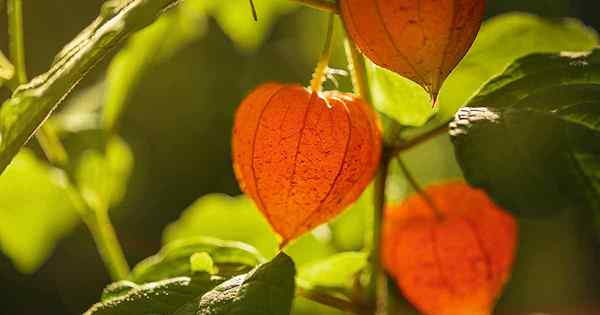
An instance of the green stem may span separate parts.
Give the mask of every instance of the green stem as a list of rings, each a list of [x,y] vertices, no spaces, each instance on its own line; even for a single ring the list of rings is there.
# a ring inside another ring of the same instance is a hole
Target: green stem
[[[371,103],[372,99],[370,93],[368,82],[368,78],[366,73],[366,69],[365,60],[352,41],[346,39],[345,43],[346,53],[348,61],[349,69],[351,73],[352,80],[355,92],[357,95]]]
[[[333,296],[316,291],[304,288],[301,286],[296,287],[296,294],[314,302],[345,312],[354,314],[359,315],[367,315],[371,314],[370,310],[349,301]]]
[[[54,129],[46,123],[40,128],[36,134],[36,137],[46,157],[51,164],[59,168],[66,169],[69,162],[69,158],[65,148],[60,139],[58,135]]]
[[[13,78],[17,82],[11,87],[15,87],[28,81],[27,76],[25,56],[24,38],[23,15],[22,0],[8,0],[7,9],[9,25],[10,49],[10,56],[12,63],[15,68],[15,75]],[[67,155],[63,146],[55,132],[45,124],[37,131],[36,135],[41,147],[48,159],[51,163],[60,166],[65,166],[67,159]]]
[[[88,211],[88,215],[84,216],[84,220],[93,237],[101,257],[112,279],[115,281],[126,279],[129,273],[129,267],[124,255],[112,224],[108,215],[108,211],[103,211],[94,210]]]
[[[431,197],[421,186],[412,174],[406,165],[401,158],[397,158],[397,161],[405,177],[411,186],[425,201],[429,205],[433,212],[435,216],[439,219],[443,219],[444,215],[442,211],[438,208],[434,201]]]
[[[290,0],[312,8],[324,11],[335,13],[337,14],[339,10],[337,5],[338,4],[323,0]]]
[[[375,309],[373,313],[376,315],[386,315],[388,308],[388,293],[387,278],[380,260],[380,248],[383,218],[386,200],[385,195],[389,165],[392,157],[391,153],[388,149],[384,148],[374,185],[374,200],[373,227],[372,232],[367,243],[369,252],[369,260],[371,268],[371,276],[368,291],[370,300],[374,302]],[[355,93],[373,106],[368,83],[368,79],[364,57],[350,40],[346,40],[346,51],[353,82]]]
[[[448,125],[451,121],[451,120],[436,128],[429,131],[412,139],[398,145],[392,148],[392,156],[396,156],[401,153],[407,150],[411,149],[436,137],[440,135],[448,132]]]
[[[10,54],[10,58],[15,68],[15,79],[21,84],[27,82],[27,76],[26,72],[25,59],[23,21],[22,11],[23,11],[21,0],[8,0],[7,4],[8,26],[10,41],[9,48]]]
[[[335,14],[329,14],[328,24],[328,28],[327,32],[325,45],[320,57],[317,65],[313,73],[313,76],[310,84],[311,86],[311,90],[315,92],[321,92],[323,83],[325,80],[325,76],[328,70],[328,67],[332,52],[333,46],[334,30],[335,18]]]
[[[387,279],[380,258],[382,226],[386,201],[385,194],[388,171],[390,160],[389,152],[384,151],[382,156],[378,173],[375,179],[374,188],[374,208],[373,227],[370,244],[370,254],[369,258],[372,268],[372,276],[370,286],[371,297],[375,302],[375,315],[387,315],[387,306],[388,294]]]

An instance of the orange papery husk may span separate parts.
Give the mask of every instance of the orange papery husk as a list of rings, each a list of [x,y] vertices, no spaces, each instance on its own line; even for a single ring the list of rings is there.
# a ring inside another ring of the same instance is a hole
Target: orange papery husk
[[[511,215],[496,205],[483,191],[472,188],[462,182],[450,182],[426,188],[426,192],[435,207],[434,210],[422,195],[414,195],[398,205],[390,205],[386,208],[382,239],[381,256],[385,268],[394,279],[404,295],[418,310],[427,315],[490,315],[494,305],[510,275],[517,244],[517,224]]]
[[[376,172],[381,154],[381,132],[375,113],[367,103],[354,95],[335,91],[317,93],[301,86],[270,83],[256,88],[240,105],[236,114],[232,139],[234,171],[242,190],[252,199],[274,229],[282,238],[282,245],[319,225],[329,221],[357,199],[368,185]]]

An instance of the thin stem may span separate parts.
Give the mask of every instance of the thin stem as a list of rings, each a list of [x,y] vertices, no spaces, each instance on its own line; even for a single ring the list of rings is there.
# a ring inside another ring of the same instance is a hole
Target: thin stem
[[[444,133],[447,133],[449,129],[448,126],[449,121],[443,124],[436,128],[426,133],[416,137],[415,138],[401,144],[392,148],[393,151],[392,156],[395,156],[403,152],[428,141]]]
[[[438,208],[434,201],[428,193],[423,189],[409,170],[405,163],[403,162],[401,158],[397,159],[399,165],[407,180],[413,189],[423,198],[433,211],[435,216],[439,219],[443,219],[444,215],[442,211]]]
[[[322,89],[322,85],[325,80],[325,76],[327,72],[330,58],[332,53],[334,33],[335,15],[333,13],[329,15],[328,23],[328,27],[325,44],[324,48],[319,59],[319,61],[313,73],[311,84],[311,90],[315,92],[320,92]]]
[[[112,279],[115,281],[126,279],[129,273],[129,267],[124,255],[112,224],[108,215],[108,211],[103,211],[93,210],[88,212],[89,215],[84,216],[84,220],[93,237],[101,257]]]
[[[22,0],[8,0],[7,5],[7,9],[9,24],[10,48],[10,57],[15,69],[15,74],[14,78],[17,82],[11,88],[27,82],[27,76],[25,56]],[[63,167],[67,161],[67,156],[66,151],[59,138],[51,128],[45,124],[37,131],[36,136],[41,146],[50,163]]]
[[[46,123],[40,128],[36,134],[36,137],[46,157],[50,163],[59,168],[66,169],[69,163],[69,158],[65,148],[60,139],[58,135],[53,128]]]
[[[375,179],[374,188],[374,210],[373,227],[370,245],[370,254],[369,258],[372,268],[372,274],[370,288],[371,294],[375,301],[375,315],[387,315],[387,301],[388,297],[387,286],[387,279],[380,260],[380,249],[382,229],[386,199],[385,194],[390,158],[389,154],[385,150],[382,156],[378,173]]]
[[[253,0],[249,0],[249,3],[250,5],[253,18],[256,21],[258,21],[258,18],[256,8],[254,3]]]
[[[335,13],[337,14],[339,10],[337,5],[338,4],[323,0],[290,0],[296,2],[297,2],[303,5],[316,9],[329,12]]]
[[[121,280],[126,278],[129,272],[129,268],[111,223],[108,216],[108,211],[83,209],[81,212],[83,216],[83,220],[91,231],[99,252],[113,280]],[[20,85],[27,82],[25,59],[22,8],[22,0],[8,0],[7,12],[9,17],[10,51],[10,56],[15,67],[16,79]],[[68,176],[71,190],[76,191],[73,187],[72,180],[68,170],[68,155],[56,132],[49,125],[43,124],[36,134],[38,140],[49,162],[56,167],[62,169]],[[84,203],[78,203],[81,205],[88,205]]]
[[[359,305],[357,305],[349,301],[333,296],[310,290],[300,287],[296,287],[296,294],[305,298],[312,301],[346,312],[358,315],[368,315],[372,313],[369,310]]]
[[[9,48],[10,54],[10,58],[15,68],[15,76],[17,81],[21,84],[27,82],[27,78],[25,62],[25,57],[23,29],[22,2],[21,0],[8,0],[7,4],[8,28],[10,40]]]
[[[347,39],[346,39],[345,43],[346,53],[348,61],[349,69],[350,70],[355,94],[367,101],[371,102],[371,98],[366,71],[365,59],[362,55],[358,50],[353,42]]]

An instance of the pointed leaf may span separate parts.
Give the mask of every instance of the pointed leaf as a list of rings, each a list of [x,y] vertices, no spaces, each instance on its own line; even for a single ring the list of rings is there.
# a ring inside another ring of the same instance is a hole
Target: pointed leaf
[[[201,297],[196,304],[195,313],[190,313],[189,305],[184,311],[178,311],[177,315],[189,314],[204,315],[284,315],[290,313],[295,290],[295,269],[294,264],[290,257],[281,253],[270,262],[260,266],[248,274],[235,277],[223,283]]]
[[[139,315],[171,314],[182,306],[208,291],[223,281],[222,278],[214,277],[205,273],[197,277],[180,277],[149,283],[132,288],[120,286],[120,289],[124,289],[125,294],[117,295],[109,295],[105,293],[107,299],[92,306],[84,315],[128,315],[132,314]]]
[[[477,96],[471,100],[468,106],[460,110],[452,127],[457,156],[466,177],[471,184],[484,188],[501,204],[508,209],[525,213],[540,213],[573,207],[598,208],[600,197],[600,82],[600,49],[584,54],[536,54],[518,60],[502,75],[489,82]]]
[[[144,260],[137,265],[132,271],[130,279],[137,283],[142,283],[179,276],[192,276],[191,264],[190,257],[197,253],[204,253],[210,256],[216,268],[219,275],[226,276],[236,275],[247,271],[255,266],[265,259],[252,247],[246,244],[238,242],[226,241],[205,237],[195,237],[197,238],[186,239],[173,242],[163,247],[159,253]]]
[[[221,194],[211,194],[198,199],[194,204],[184,211],[180,219],[170,224],[164,231],[164,241],[167,243],[192,237],[203,236],[215,237],[220,239],[244,242],[256,248],[264,257],[271,258],[278,253],[278,243],[277,238],[264,218],[249,199],[244,196],[231,197]],[[291,243],[286,252],[293,257],[295,262],[300,265],[326,257],[333,253],[333,249],[326,235],[321,238],[317,232],[308,234]]]

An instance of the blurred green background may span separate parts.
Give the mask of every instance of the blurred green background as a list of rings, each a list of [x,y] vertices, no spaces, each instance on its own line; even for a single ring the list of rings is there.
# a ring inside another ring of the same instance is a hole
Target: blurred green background
[[[118,82],[130,92],[123,102],[127,105],[118,122],[117,131],[131,147],[135,161],[132,175],[123,201],[110,212],[129,261],[132,265],[160,249],[163,229],[181,215],[182,211],[203,195],[216,192],[237,195],[239,191],[231,167],[229,140],[234,110],[246,93],[260,83],[274,80],[307,84],[321,48],[326,20],[326,13],[289,5],[283,0],[256,0],[260,24],[254,25],[246,0],[231,0],[208,18],[192,17],[195,29],[181,28],[145,50],[136,48],[136,41],[126,47],[134,58],[153,61],[135,76],[131,65],[126,66]],[[519,258],[513,278],[497,310],[497,314],[525,314],[533,312],[548,312],[554,314],[600,314],[600,274],[598,270],[596,247],[587,234],[586,219],[572,211],[550,217],[522,220]],[[60,241],[48,260],[32,275],[21,274],[10,259],[0,254],[0,314],[79,314],[97,301],[102,289],[109,281],[89,233],[80,223]],[[34,76],[47,70],[57,52],[96,17],[103,0],[78,0],[30,1],[24,0],[27,61],[29,75]],[[492,16],[511,11],[525,11],[549,17],[573,16],[600,31],[600,3],[595,0],[489,0],[487,16]],[[409,152],[404,158],[423,182],[460,176],[447,139],[443,136],[431,143]],[[105,79],[112,55],[94,70],[65,102],[67,106],[103,104],[105,100]],[[6,17],[3,11],[0,16],[0,48],[7,53]],[[337,247],[343,249],[358,249],[360,240],[338,240]],[[179,49],[166,49],[170,44],[169,38],[190,36]],[[345,67],[341,43],[336,49],[334,67]],[[35,233],[36,225],[21,227],[22,233]],[[348,78],[340,78],[341,89],[349,90]],[[391,187],[390,196],[402,194],[400,187]],[[36,200],[40,207],[51,205],[49,200]],[[322,312],[308,308],[303,314]],[[33,140],[29,146],[35,151],[39,151]],[[1,91],[0,99],[4,100],[9,93]],[[264,34],[265,38],[257,38],[257,34]],[[268,6],[269,12],[260,10]]]

